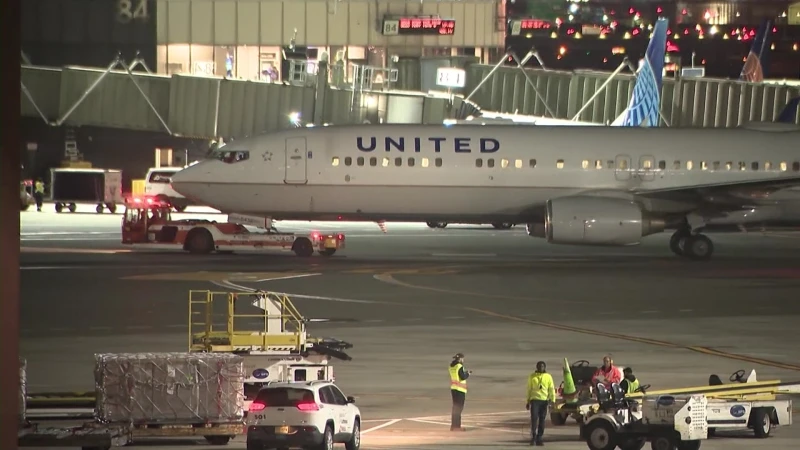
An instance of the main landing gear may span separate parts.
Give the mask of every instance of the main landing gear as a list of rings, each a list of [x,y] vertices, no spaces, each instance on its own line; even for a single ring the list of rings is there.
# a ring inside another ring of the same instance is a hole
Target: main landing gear
[[[693,234],[688,227],[684,227],[677,230],[672,236],[670,240],[670,248],[676,255],[685,257],[694,260],[709,260],[714,251],[714,246],[711,240],[703,234]]]

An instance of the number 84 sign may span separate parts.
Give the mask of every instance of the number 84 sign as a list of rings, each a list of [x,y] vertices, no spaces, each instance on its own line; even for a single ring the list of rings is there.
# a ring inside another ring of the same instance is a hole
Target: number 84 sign
[[[149,19],[148,0],[117,0],[117,6],[116,17],[118,22],[125,24],[129,23],[134,20],[145,21]]]

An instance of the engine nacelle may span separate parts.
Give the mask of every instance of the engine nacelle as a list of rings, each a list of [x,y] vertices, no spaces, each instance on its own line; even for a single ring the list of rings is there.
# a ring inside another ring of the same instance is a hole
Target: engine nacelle
[[[665,220],[648,218],[638,205],[627,200],[610,198],[581,196],[550,199],[546,204],[545,235],[548,242],[558,244],[611,245],[631,245],[638,244],[642,237],[663,231],[665,227]]]

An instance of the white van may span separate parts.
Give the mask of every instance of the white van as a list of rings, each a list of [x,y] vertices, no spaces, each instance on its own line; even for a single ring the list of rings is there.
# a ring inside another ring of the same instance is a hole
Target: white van
[[[146,195],[158,197],[162,201],[169,202],[177,212],[182,212],[192,203],[173,189],[170,184],[171,176],[184,168],[180,167],[161,167],[159,168],[150,168],[146,175],[144,191]]]

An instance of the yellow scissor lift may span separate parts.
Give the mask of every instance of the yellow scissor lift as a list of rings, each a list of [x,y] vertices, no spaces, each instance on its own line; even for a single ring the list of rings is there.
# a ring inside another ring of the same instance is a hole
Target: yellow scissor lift
[[[189,294],[189,352],[222,352],[242,355],[245,360],[245,395],[246,407],[261,387],[271,382],[313,381],[318,380],[334,381],[333,368],[329,363],[331,358],[352,360],[343,350],[353,347],[348,343],[333,339],[320,339],[307,336],[306,321],[286,295],[261,291],[255,292],[216,292],[204,290],[191,290]]]

